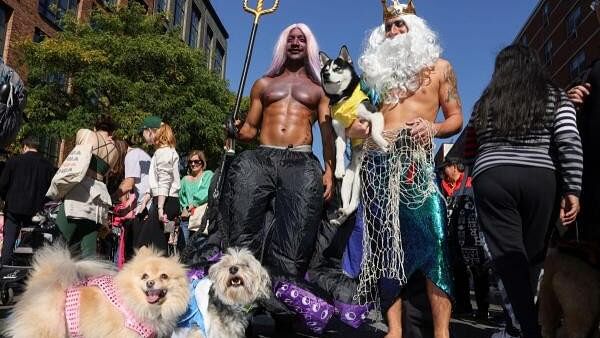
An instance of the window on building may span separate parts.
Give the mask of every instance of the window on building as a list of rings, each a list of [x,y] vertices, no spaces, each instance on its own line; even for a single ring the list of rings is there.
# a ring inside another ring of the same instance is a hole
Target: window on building
[[[550,25],[549,24],[550,10],[550,6],[548,2],[545,2],[543,6],[543,18],[544,26]]]
[[[183,21],[185,13],[185,0],[175,0],[174,16],[174,20],[173,22],[174,26],[183,26]]]
[[[574,10],[571,11],[567,17],[566,21],[567,29],[567,36],[569,37],[573,36],[577,36],[577,30],[582,20],[581,6],[577,6]]]
[[[167,7],[167,0],[157,0],[155,3],[155,9],[157,13],[163,13],[166,11]]]
[[[213,33],[212,29],[207,24],[206,31],[206,32],[204,40],[204,49],[208,55],[210,54],[211,46],[212,45]]]
[[[585,67],[586,59],[586,55],[584,51],[580,51],[570,62],[570,71],[571,79],[573,80],[577,79],[584,69]]]
[[[33,42],[38,43],[43,41],[47,36],[40,28],[36,27],[34,32],[33,41]]]
[[[552,40],[548,40],[544,46],[543,53],[544,58],[544,62],[547,64],[551,64],[553,52],[553,47]]]
[[[523,35],[521,39],[520,43],[525,46],[529,46],[529,44],[528,39],[526,35]]]
[[[107,7],[112,7],[116,6],[116,2],[118,1],[115,0],[103,0],[104,5],[109,6]]]
[[[77,0],[39,0],[38,7],[39,13],[47,19],[54,23],[58,25],[60,21],[66,12],[70,10],[75,10],[77,6]]]
[[[0,57],[3,57],[4,48],[6,40],[6,30],[8,21],[10,17],[11,11],[11,9],[4,5],[0,4]]]
[[[224,48],[222,47],[220,43],[217,42],[216,45],[214,59],[213,67],[213,71],[218,74],[221,74],[223,66],[223,62],[225,54]]]
[[[52,163],[57,164],[58,160],[58,156],[60,148],[60,140],[56,137],[43,134],[39,138],[40,146],[39,144],[38,150],[42,155]]]
[[[198,46],[198,35],[200,23],[200,19],[201,15],[199,9],[193,3],[192,7],[191,18],[189,27],[188,38],[188,45],[193,48],[199,47]]]

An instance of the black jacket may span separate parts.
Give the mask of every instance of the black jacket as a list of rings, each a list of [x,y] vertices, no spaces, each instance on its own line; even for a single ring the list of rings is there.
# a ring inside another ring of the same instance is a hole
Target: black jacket
[[[31,216],[41,209],[45,200],[45,195],[48,189],[55,170],[52,164],[39,153],[35,152],[28,152],[8,159],[0,177],[0,197],[6,202],[5,207],[5,211],[15,214]]]

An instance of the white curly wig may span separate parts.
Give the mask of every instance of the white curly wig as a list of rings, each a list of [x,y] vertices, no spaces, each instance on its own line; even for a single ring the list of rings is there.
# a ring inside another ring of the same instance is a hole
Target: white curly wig
[[[384,103],[389,104],[397,103],[409,96],[419,89],[423,82],[422,71],[427,68],[431,68],[441,55],[442,49],[439,44],[437,34],[430,29],[424,19],[414,15],[403,15],[402,17],[408,29],[407,33],[398,35],[393,38],[386,38],[384,24],[377,27],[371,32],[358,63],[363,72],[363,78],[368,85],[382,95]]]

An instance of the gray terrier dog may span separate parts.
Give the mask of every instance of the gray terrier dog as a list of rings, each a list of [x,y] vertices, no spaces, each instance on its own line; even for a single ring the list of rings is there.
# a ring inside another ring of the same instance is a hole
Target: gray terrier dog
[[[207,278],[200,280],[194,288],[193,296],[204,321],[203,325],[194,325],[188,328],[180,328],[175,331],[173,338],[191,337],[214,338],[240,338],[245,337],[245,331],[248,325],[251,308],[261,299],[268,299],[271,294],[271,281],[268,273],[248,249],[230,248],[217,263],[210,267]]]

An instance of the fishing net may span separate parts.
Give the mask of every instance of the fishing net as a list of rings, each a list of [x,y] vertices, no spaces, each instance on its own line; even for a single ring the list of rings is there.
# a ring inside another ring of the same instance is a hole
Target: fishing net
[[[398,280],[402,286],[406,283],[407,277],[404,270],[404,254],[401,237],[400,208],[417,209],[436,191],[434,180],[433,145],[433,131],[429,130],[424,138],[418,141],[410,135],[410,129],[404,128],[399,130],[383,132],[390,145],[387,152],[382,152],[370,138],[365,142],[361,173],[361,190],[362,216],[364,221],[363,236],[363,256],[355,300],[363,304],[374,304],[379,309],[379,301],[377,283],[379,279],[384,278]]]

